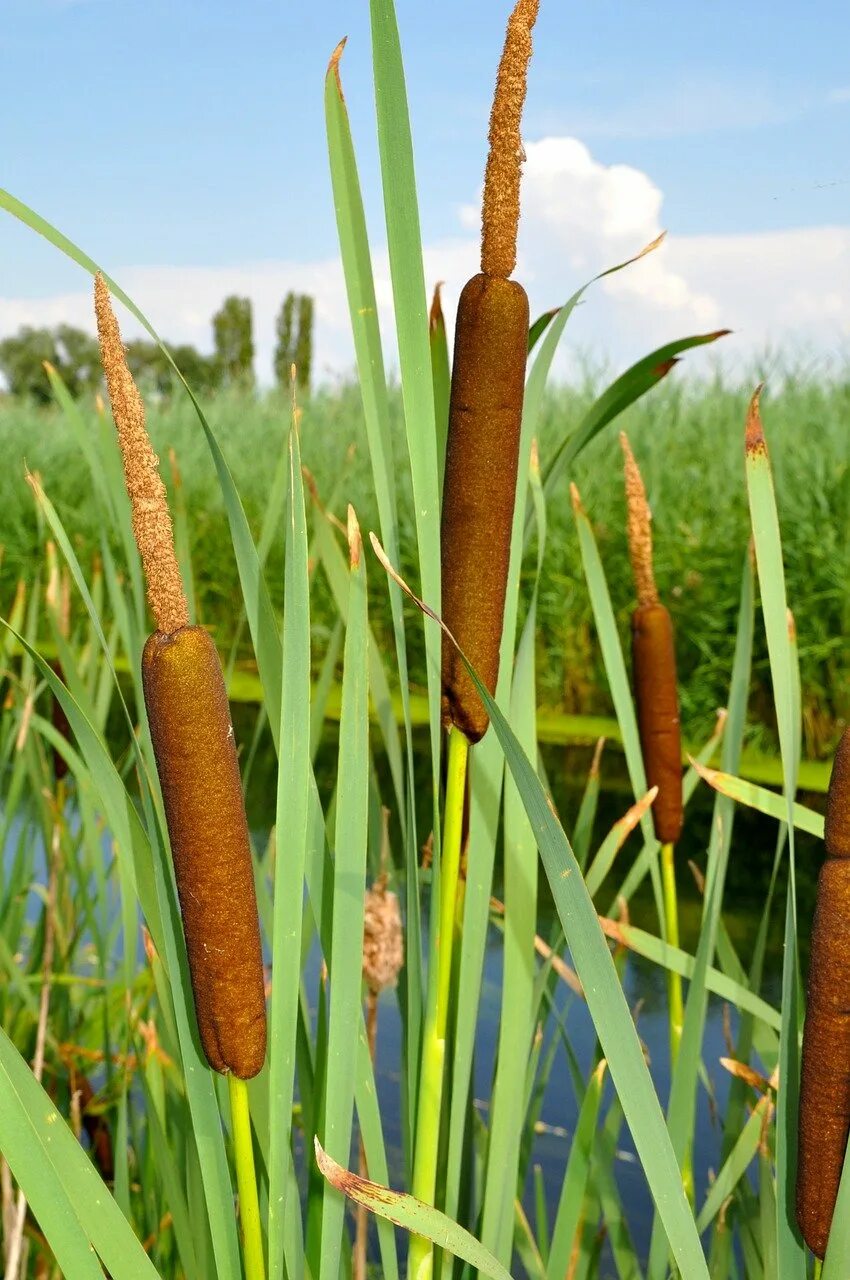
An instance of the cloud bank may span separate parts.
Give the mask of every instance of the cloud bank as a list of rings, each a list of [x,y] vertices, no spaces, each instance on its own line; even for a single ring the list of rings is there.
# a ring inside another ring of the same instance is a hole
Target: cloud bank
[[[744,367],[768,348],[846,356],[850,341],[850,226],[839,225],[734,234],[684,236],[670,233],[660,250],[594,287],[571,321],[557,372],[568,375],[572,352],[582,349],[619,367],[663,342],[691,333],[727,326],[736,332],[724,342],[723,362]],[[527,144],[518,274],[528,288],[534,314],[562,303],[589,278],[632,255],[661,233],[663,194],[646,173],[625,164],[604,165],[575,137],[548,137]],[[211,349],[211,316],[228,293],[250,296],[254,307],[256,362],[260,382],[270,382],[275,318],[284,294],[291,289],[312,294],[316,301],[315,370],[320,381],[348,377],[354,361],[340,260],[330,257],[311,261],[273,260],[212,267],[153,266],[117,268],[113,273],[165,338]],[[464,280],[478,268],[478,206],[469,204],[458,209],[458,235],[424,247],[427,287],[444,280],[444,306],[450,318]],[[53,325],[65,321],[93,331],[91,296],[86,283],[78,292],[40,298],[0,297],[0,336],[16,331],[20,325]],[[389,367],[394,363],[390,274],[386,248],[373,254],[377,298]],[[124,314],[121,325],[127,339],[140,331],[136,321]],[[711,354],[688,357],[690,368],[717,357],[718,347]]]

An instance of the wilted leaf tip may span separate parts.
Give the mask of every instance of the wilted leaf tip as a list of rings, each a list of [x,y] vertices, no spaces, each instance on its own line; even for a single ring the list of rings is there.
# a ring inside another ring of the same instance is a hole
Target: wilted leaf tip
[[[747,456],[767,455],[767,448],[760,413],[760,397],[764,386],[762,382],[756,389],[750,402],[747,415],[745,433],[745,448]]]
[[[327,72],[327,75],[333,74],[335,78],[340,98],[344,102],[344,96],[342,88],[339,67],[340,61],[346,45],[348,37],[344,36],[340,41],[334,50],[329,60]]]
[[[429,316],[429,329],[431,333],[435,332],[441,327],[445,326],[444,316],[442,311],[441,298],[442,281],[438,281],[435,286]]]

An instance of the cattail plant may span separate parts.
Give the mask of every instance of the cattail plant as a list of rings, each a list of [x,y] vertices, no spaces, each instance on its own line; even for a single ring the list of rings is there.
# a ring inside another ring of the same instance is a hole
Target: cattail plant
[[[491,113],[482,212],[481,271],[466,282],[457,311],[442,503],[441,540],[442,611],[445,623],[491,693],[496,689],[514,510],[528,340],[529,304],[524,288],[511,278],[516,260],[522,151],[520,126],[539,0],[517,0],[508,24]],[[451,999],[453,936],[456,920],[468,748],[482,738],[489,724],[487,713],[459,654],[444,634],[442,645],[442,716],[450,731],[436,959],[429,972],[413,1172],[413,1195],[429,1204],[434,1202],[448,1009]],[[422,1237],[412,1237],[407,1273],[416,1280],[427,1280],[433,1269],[433,1245]]]
[[[659,788],[652,810],[655,833],[661,845],[662,871],[667,942],[677,947],[679,940],[674,848],[682,829],[683,815],[681,747],[673,622],[668,611],[659,598],[654,576],[650,510],[643,481],[625,433],[620,438],[624,454],[628,544],[638,600],[638,604],[632,615],[632,651],[634,688],[641,746],[648,786]],[[668,972],[671,1025],[671,1056],[675,1062],[683,1023],[683,1007],[680,975]]]
[[[522,148],[520,130],[533,28],[540,0],[518,0],[510,19],[498,74],[489,132],[490,146],[484,184],[480,273],[470,279],[461,293],[456,322],[441,529],[442,605],[444,621],[492,694],[496,688],[514,508],[528,339],[529,303],[523,286],[510,278],[516,262]],[[461,730],[471,744],[479,740],[487,729],[488,717],[465,666],[449,640],[444,636],[442,654],[442,697],[444,722]]]
[[[850,728],[841,738],[834,762],[828,792],[825,826],[826,860],[819,875],[812,935],[802,1054],[796,1206],[798,1222],[805,1241],[819,1259],[825,1256],[850,1130],[850,1005],[846,994],[850,985]]]
[[[145,644],[142,659],[143,690],[172,851],[200,1039],[210,1067],[229,1076],[247,1275],[254,1280],[264,1272],[245,1080],[260,1072],[266,1052],[266,1014],[263,966],[249,836],[227,694],[215,645],[203,628],[191,625],[177,561],[165,490],[147,431],[142,400],[130,373],[106,282],[100,274],[95,280],[95,307],[102,359],[131,504],[133,532],[139,550],[156,628]]]

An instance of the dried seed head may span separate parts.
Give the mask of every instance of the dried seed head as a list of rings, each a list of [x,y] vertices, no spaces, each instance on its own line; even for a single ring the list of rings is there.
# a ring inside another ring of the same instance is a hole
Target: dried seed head
[[[639,605],[657,604],[659,598],[654,578],[652,559],[651,513],[641,475],[625,433],[620,433],[620,440],[625,458],[625,483],[627,503],[627,538]]]
[[[102,362],[121,451],[126,484],[131,503],[133,532],[140,554],[148,590],[148,598],[159,632],[170,633],[189,624],[188,609],[175,553],[172,525],[164,486],[146,427],[143,402],[129,370],[117,321],[112,308],[108,288],[102,274],[95,277],[95,307]]]
[[[489,129],[489,151],[485,175],[482,226],[481,270],[486,274],[508,278],[514,271],[520,206],[520,180],[523,155],[520,130],[522,111],[526,95],[528,66],[532,52],[531,32],[538,14],[539,0],[518,0],[508,23],[504,48],[498,71]]]
[[[387,890],[387,877],[383,873],[367,892],[365,902],[363,957],[363,975],[370,992],[376,995],[386,988],[395,987],[403,961],[403,942],[401,916],[397,895]]]

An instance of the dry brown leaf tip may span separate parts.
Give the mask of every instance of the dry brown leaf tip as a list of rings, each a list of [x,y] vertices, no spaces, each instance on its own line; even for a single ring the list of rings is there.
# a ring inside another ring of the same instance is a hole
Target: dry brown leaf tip
[[[766,443],[760,413],[760,399],[764,384],[762,382],[756,389],[749,404],[746,422],[745,435],[745,445],[746,453],[752,456],[767,453]]]
[[[641,606],[658,603],[658,594],[654,578],[652,559],[651,513],[647,498],[644,483],[626,435],[621,432],[620,440],[625,460],[624,470],[627,505],[627,536],[638,601]]]
[[[487,275],[508,278],[514,270],[520,205],[519,201],[521,168],[524,157],[520,128],[527,87],[527,71],[532,52],[531,33],[538,14],[540,0],[518,0],[508,23],[504,48],[498,70],[489,130],[489,150],[485,175],[482,224],[481,270]]]
[[[431,333],[436,332],[441,326],[444,327],[444,317],[442,307],[442,300],[441,293],[444,281],[438,281],[435,286],[429,313],[429,329]]]
[[[109,290],[102,275],[95,276],[95,309],[102,361],[121,452],[126,485],[131,505],[133,531],[142,562],[150,605],[160,631],[170,633],[188,625],[188,610],[175,552],[172,526],[164,485],[159,472],[158,461],[146,429],[143,402],[129,369],[116,317],[112,308]]]

